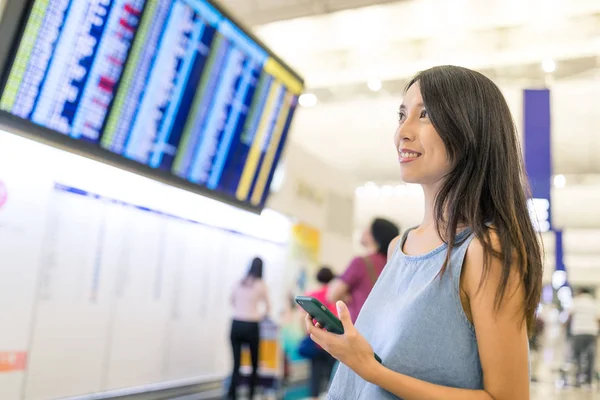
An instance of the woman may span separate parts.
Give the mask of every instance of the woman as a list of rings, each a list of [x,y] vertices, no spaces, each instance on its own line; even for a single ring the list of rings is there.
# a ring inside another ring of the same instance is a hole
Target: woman
[[[311,398],[315,400],[319,398],[322,388],[328,384],[336,360],[328,353],[321,349],[310,361],[311,363],[310,386]],[[335,315],[337,315],[337,311],[334,304],[327,300],[327,296],[330,282],[334,279],[334,275],[331,269],[327,267],[322,267],[318,272],[316,278],[321,286],[318,290],[306,294],[306,296],[315,298],[323,304]]]
[[[355,321],[362,307],[384,267],[387,261],[387,251],[391,241],[399,235],[399,228],[393,223],[387,220],[380,218],[376,218],[371,224],[371,226],[363,232],[361,239],[361,245],[367,249],[368,255],[364,257],[356,257],[350,264],[344,273],[332,283],[328,293],[328,300],[332,303],[341,300],[349,299],[348,306],[353,323]]]
[[[455,66],[442,66],[421,72],[408,84],[399,113],[399,122],[394,141],[398,153],[402,180],[422,185],[425,196],[425,213],[422,223],[391,243],[389,262],[364,306],[355,327],[344,303],[336,304],[345,329],[345,335],[335,335],[322,330],[307,319],[307,329],[315,341],[342,363],[334,378],[328,396],[329,400],[364,399],[529,400],[528,347],[528,328],[532,327],[541,292],[542,260],[541,249],[527,209],[522,162],[519,141],[507,103],[494,83],[477,72]],[[383,365],[374,361],[373,350],[383,359]]]
[[[250,400],[253,397],[258,380],[259,346],[260,338],[259,322],[270,312],[270,307],[267,287],[262,279],[263,273],[263,261],[259,258],[254,258],[246,276],[234,289],[231,296],[231,303],[233,307],[233,319],[230,338],[233,352],[233,369],[231,382],[229,390],[229,399],[236,399],[236,392],[240,377],[239,371],[240,367],[242,345],[248,345],[251,354],[252,372],[250,382]]]

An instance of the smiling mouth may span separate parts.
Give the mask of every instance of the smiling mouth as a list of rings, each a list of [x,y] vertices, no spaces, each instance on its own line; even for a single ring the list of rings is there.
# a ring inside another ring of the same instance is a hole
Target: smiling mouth
[[[421,155],[420,153],[412,152],[400,152],[399,155],[399,160],[401,163],[405,163],[414,161],[420,157]]]
[[[400,155],[403,158],[416,158],[420,156],[421,155],[420,153],[410,152],[401,152]]]

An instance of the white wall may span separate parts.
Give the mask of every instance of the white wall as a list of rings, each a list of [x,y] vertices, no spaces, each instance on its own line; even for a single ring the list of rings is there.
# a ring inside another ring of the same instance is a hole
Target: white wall
[[[338,270],[343,269],[351,259],[353,254],[352,239],[354,212],[354,192],[357,182],[350,174],[337,170],[318,158],[305,151],[292,142],[286,151],[284,163],[285,169],[285,180],[281,189],[270,198],[268,205],[272,209],[289,216],[294,220],[303,222],[319,230],[321,234],[321,252],[320,259],[321,263],[329,265]]]
[[[285,303],[284,286],[290,221],[279,214],[267,211],[259,216],[98,163],[5,133],[0,131],[0,279],[0,313],[6,322],[0,333],[0,364],[7,366],[12,355],[27,353],[26,369],[0,373],[0,398],[4,400],[57,398],[184,379],[195,381],[224,376],[228,372],[230,361],[228,338],[230,308],[228,298],[231,287],[245,272],[251,258],[258,255],[265,259],[266,275],[277,318]]]

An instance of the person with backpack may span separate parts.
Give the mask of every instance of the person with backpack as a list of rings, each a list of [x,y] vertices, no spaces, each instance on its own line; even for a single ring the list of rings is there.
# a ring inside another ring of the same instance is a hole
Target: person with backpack
[[[387,254],[388,248],[393,239],[399,235],[399,227],[391,221],[381,218],[375,218],[368,229],[364,231],[361,240],[361,245],[365,247],[368,252],[367,256],[354,258],[341,276],[330,285],[328,292],[328,301],[333,304],[340,300],[348,301],[348,306],[353,323],[357,318],[361,309],[383,269],[387,261]]]

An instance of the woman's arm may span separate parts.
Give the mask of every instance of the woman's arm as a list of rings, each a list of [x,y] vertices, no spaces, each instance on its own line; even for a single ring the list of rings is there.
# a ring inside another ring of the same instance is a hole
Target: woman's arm
[[[263,293],[263,300],[265,304],[265,318],[269,317],[270,314],[271,316],[271,307],[268,288],[265,282],[261,281]]]
[[[351,299],[350,292],[351,284],[361,280],[362,278],[361,273],[362,267],[358,265],[360,258],[355,258],[350,264],[342,276],[330,283],[327,293],[327,300],[331,303],[335,303],[338,301],[342,301],[348,303]],[[398,245],[398,241],[402,238],[399,236],[393,239],[388,248],[388,260],[391,259]]]
[[[479,353],[482,365],[485,389],[495,400],[510,399],[529,399],[529,360],[527,324],[524,318],[525,294],[521,276],[515,272],[510,275],[504,298],[499,309],[494,309],[497,289],[501,281],[503,266],[499,259],[492,257],[490,271],[481,285],[484,254],[482,243],[474,239],[468,249],[463,272],[463,288],[468,295],[470,308],[477,338]],[[496,237],[492,234],[492,244],[499,249],[499,243]]]
[[[486,390],[476,390],[453,388],[429,383],[421,380],[397,373],[381,365],[373,371],[373,377],[370,382],[390,392],[407,400],[486,400],[495,400]]]
[[[486,278],[484,285],[479,287],[483,262],[483,249],[480,243],[474,239],[469,248],[463,270],[463,288],[469,297],[470,307],[477,338],[484,378],[484,390],[472,390],[447,387],[426,382],[393,371],[374,361],[372,348],[353,326],[346,308],[342,303],[338,303],[340,317],[344,325],[345,334],[340,336],[323,331],[313,326],[311,320],[306,320],[308,330],[316,342],[364,379],[406,400],[434,400],[438,399],[459,400],[522,400],[529,399],[529,385],[527,331],[522,317],[523,313],[524,296],[519,278],[512,276],[507,294],[499,310],[495,310],[494,305],[497,285],[500,281],[502,265],[499,260],[493,259],[490,273]]]
[[[331,303],[335,303],[341,300],[345,300],[349,294],[349,286],[342,280],[338,278],[331,282],[328,287],[327,294],[327,300]]]
[[[338,301],[344,301],[346,302],[351,300],[351,291],[360,284],[363,280],[368,278],[365,274],[365,260],[361,257],[355,257],[350,263],[342,275],[330,283],[327,294],[327,300],[331,303],[335,303]]]

